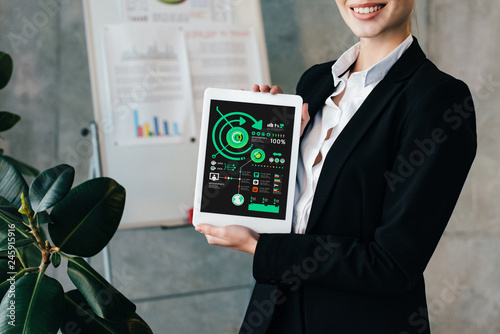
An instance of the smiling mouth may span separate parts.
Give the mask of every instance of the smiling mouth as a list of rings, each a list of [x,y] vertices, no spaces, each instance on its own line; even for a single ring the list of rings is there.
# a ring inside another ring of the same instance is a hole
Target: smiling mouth
[[[351,7],[351,11],[352,10],[357,13],[362,14],[370,14],[378,11],[385,7],[385,5],[374,5],[376,6],[372,6],[366,7],[368,6],[362,7]]]

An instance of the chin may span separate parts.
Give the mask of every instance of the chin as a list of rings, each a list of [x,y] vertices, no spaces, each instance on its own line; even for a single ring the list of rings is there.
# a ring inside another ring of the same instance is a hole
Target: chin
[[[383,32],[383,28],[382,30],[378,25],[369,24],[371,25],[367,25],[364,27],[355,27],[351,28],[354,34],[360,38],[374,38],[379,36]]]

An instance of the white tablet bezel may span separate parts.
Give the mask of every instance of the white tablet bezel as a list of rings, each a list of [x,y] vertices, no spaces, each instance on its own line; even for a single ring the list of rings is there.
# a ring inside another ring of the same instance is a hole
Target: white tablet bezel
[[[274,95],[267,93],[254,92],[237,90],[207,88],[204,95],[204,99],[197,169],[197,173],[193,214],[193,223],[195,226],[199,224],[206,223],[215,226],[240,225],[248,227],[259,233],[290,233],[292,224],[295,188],[300,136],[300,128],[303,99],[298,95],[278,94]],[[287,199],[285,219],[278,219],[254,217],[248,217],[236,215],[201,212],[201,205],[203,193],[203,188],[204,166],[206,155],[211,100],[218,100],[236,102],[295,107],[291,153],[290,170],[288,189],[286,193]]]

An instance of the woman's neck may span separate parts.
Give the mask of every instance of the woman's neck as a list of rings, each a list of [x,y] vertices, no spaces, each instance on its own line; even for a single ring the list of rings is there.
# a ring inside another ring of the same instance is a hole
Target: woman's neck
[[[364,71],[377,63],[391,53],[395,49],[410,35],[410,31],[408,30],[401,33],[390,36],[385,35],[372,38],[361,38],[360,43],[360,50],[358,58],[354,66],[353,71],[354,72]]]

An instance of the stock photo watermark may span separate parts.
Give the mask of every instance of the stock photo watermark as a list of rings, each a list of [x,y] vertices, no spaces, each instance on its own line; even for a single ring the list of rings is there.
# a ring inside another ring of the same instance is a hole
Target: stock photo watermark
[[[89,324],[93,322],[102,323],[102,319],[98,317],[86,301],[80,302],[73,300],[68,296],[66,297],[76,308],[75,316],[78,317],[64,324],[64,332],[70,334],[81,334],[86,332],[79,326],[82,324]],[[106,289],[102,289],[95,295],[100,305],[105,306],[117,302],[115,293],[119,293],[124,290],[135,280],[136,276],[127,272],[126,268],[122,268],[120,271],[113,270],[113,280],[119,284],[115,283],[116,287],[111,285]]]
[[[385,171],[384,176],[389,188],[393,193],[396,189],[397,185],[403,183],[414,174],[418,167],[422,166],[428,158],[432,156],[437,150],[440,145],[446,142],[450,138],[446,130],[441,127],[437,127],[432,130],[428,136],[422,139],[415,138],[413,142],[416,148],[406,155],[399,155],[396,159],[397,168],[392,171]],[[454,131],[458,130],[463,124],[465,120],[469,118],[474,111],[474,107],[472,97],[468,95],[460,105],[456,103],[451,107],[445,110],[442,117],[443,121]]]
[[[483,101],[488,99],[492,97],[500,86],[500,81],[495,80],[492,73],[485,75],[481,75],[477,77],[472,89],[473,95],[479,99],[477,100]]]
[[[468,286],[459,283],[457,277],[452,281],[446,278],[443,282],[445,287],[441,289],[440,296],[428,301],[427,308],[421,307],[409,316],[408,321],[410,327],[414,327],[418,333],[422,333],[429,328],[429,315],[436,317],[443,314],[448,306],[457,301],[460,296],[461,295],[468,290]],[[397,334],[411,334],[407,331],[402,331]]]
[[[318,245],[314,250],[312,255],[303,259],[299,264],[295,264],[281,275],[281,282],[287,286],[292,291],[297,291],[304,282],[315,272],[320,268],[321,264],[330,258],[340,246],[340,244],[331,240],[332,236],[327,236],[325,240],[319,236],[316,240]],[[280,305],[286,302],[286,296],[277,286],[270,294],[268,299],[259,302],[255,300],[251,304],[256,308],[245,318],[247,319],[242,325],[241,334],[252,334],[254,330],[263,324],[266,319],[272,316],[275,305]]]
[[[39,9],[31,16],[27,17],[20,14],[18,17],[22,25],[19,31],[11,31],[6,35],[14,52],[18,53],[22,53],[21,47],[27,44],[39,35],[41,30],[47,27],[51,20],[59,13],[61,9],[60,7],[70,2],[70,0],[40,0],[36,2]]]
[[[15,224],[8,224],[7,236],[8,248],[7,252],[8,264],[8,270],[7,275],[11,276],[7,280],[9,283],[9,287],[5,295],[9,300],[7,308],[8,325],[14,327],[16,326],[16,277],[18,273],[16,271],[16,252],[15,245],[16,241],[15,230]]]

